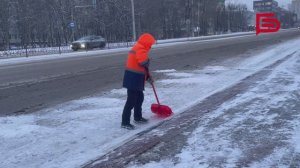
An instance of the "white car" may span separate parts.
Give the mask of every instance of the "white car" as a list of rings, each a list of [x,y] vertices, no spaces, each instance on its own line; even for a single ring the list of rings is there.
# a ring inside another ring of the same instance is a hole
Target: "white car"
[[[97,47],[102,48],[104,48],[106,44],[106,40],[102,37],[101,36],[97,36],[91,35],[93,36],[87,36],[83,37],[76,41],[72,42],[71,46],[70,47],[75,51],[79,50],[80,49],[88,49],[99,48]]]

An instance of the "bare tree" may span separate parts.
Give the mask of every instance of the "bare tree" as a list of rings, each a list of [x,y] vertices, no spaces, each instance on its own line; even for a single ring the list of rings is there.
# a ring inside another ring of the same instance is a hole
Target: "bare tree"
[[[24,48],[42,46],[57,46],[62,44],[66,45],[76,38],[88,35],[102,35],[109,41],[132,41],[132,26],[131,7],[130,0],[38,0],[2,0],[0,7],[1,11],[0,18],[0,44],[6,49],[10,42],[9,34],[13,32],[18,34],[21,40],[21,43]],[[246,16],[247,10],[246,6],[233,4],[229,4],[226,8],[223,0],[150,0],[135,0],[136,33],[139,35],[144,32],[149,32],[155,35],[159,39],[175,38],[193,36],[198,36],[212,34],[218,34],[226,32],[230,29],[232,31],[244,31],[247,26],[247,20]],[[70,26],[71,21],[75,23],[74,27]]]
[[[0,7],[0,12],[1,10],[0,17],[0,50],[4,50],[8,48],[9,46],[9,13],[9,0],[2,0]]]

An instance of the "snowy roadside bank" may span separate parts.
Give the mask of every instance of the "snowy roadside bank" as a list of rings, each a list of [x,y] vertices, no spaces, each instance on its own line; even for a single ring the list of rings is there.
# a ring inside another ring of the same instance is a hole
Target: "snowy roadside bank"
[[[106,153],[113,148],[124,143],[133,138],[135,134],[144,130],[160,122],[160,120],[155,118],[151,113],[149,107],[155,100],[150,88],[147,88],[145,94],[146,100],[144,104],[144,116],[151,119],[151,124],[143,126],[138,126],[138,129],[132,132],[120,129],[121,112],[125,101],[126,89],[117,89],[100,95],[66,103],[34,114],[0,118],[0,126],[1,130],[0,137],[1,143],[0,167],[78,167],[86,162]],[[300,41],[299,39],[281,44],[267,51],[252,57],[238,64],[231,67],[224,67],[220,62],[220,66],[208,67],[202,70],[196,70],[189,72],[177,72],[176,70],[166,71],[158,71],[155,73],[164,73],[168,78],[155,82],[158,88],[159,96],[164,104],[170,105],[177,114],[182,112],[189,107],[199,102],[204,98],[228,87],[236,83],[242,79],[298,50]]]
[[[130,48],[126,47],[122,47],[124,48],[115,48],[103,50],[94,50],[86,51],[72,52],[59,54],[45,55],[41,55],[29,57],[28,58],[24,57],[2,59],[0,59],[0,66],[3,65],[9,65],[21,63],[29,63],[33,62],[42,61],[52,60],[66,58],[80,57],[96,55],[103,54],[103,56],[108,56],[104,54],[116,54],[116,53],[129,51]],[[158,40],[157,44],[153,46],[153,49],[157,49],[174,45],[182,44],[192,42],[205,42],[215,40],[229,39],[233,38],[237,38],[245,36],[250,36],[255,34],[252,32],[243,32],[241,33],[235,33],[229,34],[219,35],[200,37],[183,38],[177,39],[162,40]]]
[[[63,55],[68,54],[72,52],[72,50],[70,46],[62,46],[60,47],[53,47],[37,48],[33,48],[27,49],[27,51],[24,49],[12,50],[4,51],[0,51],[0,60],[3,59],[10,59],[16,57],[25,57],[27,53],[30,57],[33,56],[40,56],[45,55],[43,56],[50,55]],[[204,36],[196,37],[190,37],[173,39],[159,40],[158,39],[157,44],[161,45],[162,44],[173,43],[202,40],[214,39],[230,37],[237,36],[248,35],[255,34],[252,32],[239,32],[235,33],[217,35]],[[117,43],[107,43],[105,48],[103,49],[106,50],[111,50],[122,49],[130,47],[135,43],[133,42],[121,42]],[[83,51],[86,53],[87,55],[87,51]]]

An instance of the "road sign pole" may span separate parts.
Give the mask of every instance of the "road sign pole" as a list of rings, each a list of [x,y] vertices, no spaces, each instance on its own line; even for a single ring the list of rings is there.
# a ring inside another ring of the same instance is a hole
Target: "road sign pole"
[[[134,0],[131,0],[132,14],[132,18],[133,32],[133,41],[136,41],[136,33],[135,20],[135,16],[134,12],[135,14],[134,7]]]

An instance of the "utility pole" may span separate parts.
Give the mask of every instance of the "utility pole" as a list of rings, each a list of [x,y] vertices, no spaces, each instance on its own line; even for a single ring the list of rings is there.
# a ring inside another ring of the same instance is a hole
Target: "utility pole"
[[[97,1],[96,0],[92,0],[92,4],[95,9],[97,5]]]
[[[135,21],[135,17],[134,4],[134,0],[131,0],[132,14],[132,18],[133,32],[133,41],[136,41],[136,32]]]
[[[72,33],[72,41],[75,41],[75,29],[74,31],[75,27],[74,14],[74,10],[72,7],[71,12],[71,23],[69,25],[71,29]]]
[[[92,4],[90,5],[82,5],[80,6],[76,5],[72,5],[74,6],[71,11],[71,20],[72,20],[70,24],[70,26],[72,30],[72,38],[74,42],[75,40],[75,33],[76,23],[74,17],[74,12],[76,12],[76,9],[79,8],[88,8],[92,7],[92,8],[96,9],[97,4],[97,0],[92,0]]]
[[[228,23],[228,28],[227,33],[231,33],[231,25],[230,14],[230,10],[228,8],[228,21],[227,19]]]

